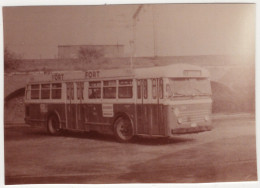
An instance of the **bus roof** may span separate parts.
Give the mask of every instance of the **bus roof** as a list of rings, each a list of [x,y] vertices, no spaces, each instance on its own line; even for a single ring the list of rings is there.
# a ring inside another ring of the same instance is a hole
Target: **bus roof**
[[[142,68],[135,69],[135,77],[140,78],[156,78],[165,77],[174,78],[193,77],[209,77],[209,71],[201,67],[187,64],[172,64],[174,65],[162,66],[156,66],[152,67]]]
[[[97,70],[77,71],[53,71],[53,72],[38,74],[40,75],[30,77],[28,81],[31,82],[49,82],[61,81],[84,80],[96,80],[100,79],[127,78],[160,78],[164,77],[177,78],[191,77],[196,78],[209,77],[209,72],[205,69],[198,66],[191,65],[187,64],[171,64],[173,65],[161,66],[148,67],[129,69],[109,69],[105,70],[101,69]]]

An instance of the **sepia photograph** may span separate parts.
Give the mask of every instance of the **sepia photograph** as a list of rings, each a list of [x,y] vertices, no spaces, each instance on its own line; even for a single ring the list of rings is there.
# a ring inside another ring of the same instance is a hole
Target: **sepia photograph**
[[[256,60],[256,3],[148,3],[144,4],[61,5],[2,6],[3,28],[3,127],[4,185],[75,184],[187,184],[233,182],[258,182],[257,161],[255,72]]]

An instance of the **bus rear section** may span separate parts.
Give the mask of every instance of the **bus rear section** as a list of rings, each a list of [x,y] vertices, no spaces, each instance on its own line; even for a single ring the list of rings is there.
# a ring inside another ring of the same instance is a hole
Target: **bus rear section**
[[[57,122],[55,126],[59,129],[66,126],[66,115],[65,92],[65,88],[63,82],[33,82],[35,83],[30,83],[26,86],[25,95],[25,122],[30,125],[35,126],[46,126],[51,116],[53,120]]]

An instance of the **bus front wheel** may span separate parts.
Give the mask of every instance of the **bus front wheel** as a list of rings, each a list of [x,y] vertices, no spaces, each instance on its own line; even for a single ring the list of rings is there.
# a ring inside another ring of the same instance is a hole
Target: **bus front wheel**
[[[57,135],[61,132],[59,120],[57,116],[56,115],[52,115],[48,118],[47,129],[48,133],[50,133],[52,135]]]
[[[129,119],[130,118],[120,117],[115,121],[114,128],[115,135],[116,137],[119,142],[127,142],[131,140],[133,136],[133,130],[131,122]]]

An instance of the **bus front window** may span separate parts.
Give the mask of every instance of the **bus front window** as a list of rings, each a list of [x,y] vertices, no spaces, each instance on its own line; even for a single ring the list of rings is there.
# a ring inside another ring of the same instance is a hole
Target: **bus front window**
[[[211,95],[211,89],[210,82],[208,79],[204,78],[169,78],[169,83],[167,87],[167,91],[168,95],[169,98],[173,97],[186,96],[196,96],[207,95]]]

